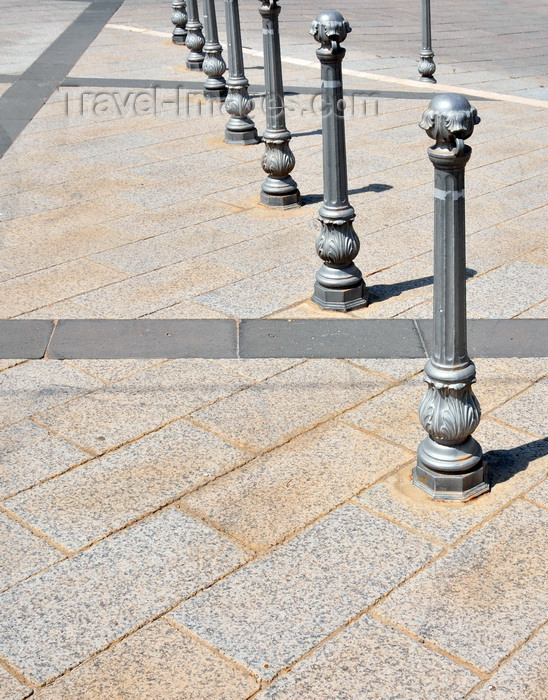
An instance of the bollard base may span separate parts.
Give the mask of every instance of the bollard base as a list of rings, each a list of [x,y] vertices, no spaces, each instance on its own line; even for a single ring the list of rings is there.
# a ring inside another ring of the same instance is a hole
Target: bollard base
[[[186,38],[187,34],[185,33],[183,34],[173,34],[172,37],[172,43],[180,45],[184,45],[186,41]]]
[[[289,194],[284,194],[276,195],[268,194],[261,190],[260,200],[261,204],[271,207],[287,209],[300,207],[302,203],[299,190],[296,190]]]
[[[257,144],[261,142],[261,140],[255,127],[246,131],[235,132],[225,129],[225,137],[224,139],[225,143],[232,145],[246,145]]]
[[[368,306],[368,292],[364,281],[362,279],[359,284],[352,287],[333,289],[324,286],[317,281],[315,282],[314,293],[311,300],[321,308],[327,310],[346,312]]]
[[[194,61],[187,59],[186,63],[186,67],[188,70],[195,71],[202,71],[203,61],[203,57],[202,59]]]
[[[203,95],[206,100],[211,101],[224,102],[226,98],[228,91],[229,90],[225,87],[221,88],[211,89],[203,88]]]
[[[428,82],[433,84],[437,83],[437,81],[434,77],[430,76],[422,76],[419,78],[419,82],[420,81]]]
[[[461,445],[454,446],[442,445],[433,441],[428,435],[419,446],[417,466],[413,470],[413,485],[427,493],[433,500],[456,501],[467,501],[489,491],[490,487],[488,479],[487,467],[483,459],[481,447],[474,438],[470,437]],[[426,464],[425,459],[431,464]]]

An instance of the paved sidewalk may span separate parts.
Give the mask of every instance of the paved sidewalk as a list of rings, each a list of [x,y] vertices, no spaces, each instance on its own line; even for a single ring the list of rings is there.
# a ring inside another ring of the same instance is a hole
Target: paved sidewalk
[[[430,139],[416,126],[433,90],[413,79],[420,42],[419,14],[399,0],[386,9],[342,1],[338,6],[355,27],[346,42],[350,190],[362,247],[358,259],[373,300],[369,307],[343,316],[321,311],[309,302],[319,261],[314,248],[322,186],[320,121],[313,98],[320,78],[308,25],[317,3],[281,3],[288,119],[303,207],[276,213],[258,205],[263,146],[229,147],[222,140],[226,114],[205,115],[199,99],[202,74],[185,70],[186,49],[170,43],[170,8],[148,0],[105,1],[49,0],[40,6],[40,42],[29,28],[27,12],[4,0],[10,28],[0,54],[2,141],[6,148],[0,166],[0,329],[20,339],[20,357],[0,360],[0,698],[4,700],[223,699],[444,699],[544,700],[546,686],[547,533],[546,351],[541,352],[546,306],[548,103],[546,91],[546,7],[531,0],[506,9],[484,1],[432,9],[439,81],[469,91],[482,119],[470,141],[473,152],[467,171],[467,265],[471,347],[478,348],[476,392],[484,413],[476,434],[488,461],[493,490],[468,504],[434,503],[410,484],[418,444],[424,436],[418,417],[432,303],[432,168],[425,153]],[[263,83],[258,2],[241,1],[248,76],[259,94]],[[179,348],[178,325],[145,325],[151,319],[192,323],[193,357],[159,356],[157,348]],[[281,356],[264,322],[287,318],[282,328],[309,328]],[[354,338],[342,325],[382,319],[380,338]],[[314,319],[332,320],[319,357],[301,350],[319,330]],[[107,338],[90,321],[137,319],[140,325],[119,324]],[[337,332],[351,353],[332,358]],[[516,342],[540,355],[517,358]],[[242,359],[246,346],[265,357]],[[140,328],[140,340],[128,340],[128,328]],[[265,126],[259,106],[254,115],[259,131]],[[515,30],[518,9],[528,21]],[[359,344],[380,349],[370,358]]]

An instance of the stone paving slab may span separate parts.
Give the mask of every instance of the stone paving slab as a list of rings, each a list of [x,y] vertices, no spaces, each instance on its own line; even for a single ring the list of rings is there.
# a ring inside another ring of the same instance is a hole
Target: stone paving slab
[[[260,677],[270,679],[338,628],[420,567],[439,551],[437,546],[385,520],[378,519],[349,504],[340,508],[280,548],[243,568],[171,612],[169,618],[198,634],[208,642],[247,666]]]
[[[25,686],[18,681],[1,667],[0,668],[0,692],[5,700],[23,700],[28,697],[33,693],[32,689]]]
[[[276,680],[269,689],[257,697],[272,700],[315,700],[320,697],[347,700],[361,697],[373,700],[420,698],[424,700],[461,700],[479,679],[464,668],[460,668],[449,660],[393,629],[363,614],[359,620],[348,627],[341,634],[325,643],[310,657],[298,663],[289,675]]]
[[[52,679],[171,608],[177,603],[245,561],[247,553],[220,537],[214,530],[172,509],[151,517],[42,573],[10,589],[0,596],[0,654],[30,680],[39,684]]]
[[[237,443],[259,450],[274,446],[376,394],[380,393],[390,385],[389,381],[378,376],[344,362],[331,363],[327,360],[311,360],[194,413],[190,418],[199,425],[208,428]]]
[[[4,513],[0,511],[0,590],[3,591],[63,558],[63,555],[45,542],[32,534],[16,522],[7,517]]]
[[[221,697],[225,700],[243,700],[251,696],[258,688],[258,681],[250,674],[235,668],[220,656],[196,640],[178,631],[164,621],[158,621],[149,625],[53,684],[35,694],[37,700],[61,700],[72,697],[82,700],[97,700],[101,698],[124,698],[128,700],[168,700],[188,698],[195,700],[210,700],[214,697]]]
[[[546,619],[545,592],[545,562],[548,511],[521,499],[511,505],[445,556],[439,559],[380,603],[375,609],[382,618],[404,626],[419,637],[487,672],[493,669],[510,653],[524,642]]]
[[[488,682],[470,696],[471,700],[512,700],[516,697],[525,698],[542,698],[548,683],[548,669],[545,662],[546,646],[548,642],[548,629],[545,627],[526,642],[524,646],[498,669]]]
[[[390,470],[409,460],[413,455],[402,449],[336,421],[330,422],[298,437],[288,443],[182,499],[181,505],[184,509],[207,519],[223,531],[227,531],[254,549],[266,550],[349,498]]]
[[[75,551],[164,506],[171,501],[249,460],[252,455],[184,421],[178,421],[122,448],[3,502],[4,507],[69,550]]]
[[[185,361],[173,360],[154,366],[146,372],[137,374],[75,400],[39,414],[36,419],[45,426],[93,453],[100,454],[152,431],[168,423],[249,385],[249,381],[225,368],[221,368],[205,360],[198,359]]]

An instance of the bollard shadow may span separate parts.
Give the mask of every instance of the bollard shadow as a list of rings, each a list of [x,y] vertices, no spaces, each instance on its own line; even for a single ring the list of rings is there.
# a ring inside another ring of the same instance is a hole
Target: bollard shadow
[[[368,286],[369,294],[369,305],[383,301],[400,295],[413,289],[424,287],[432,285],[434,280],[433,276],[424,277],[391,284],[380,284]],[[472,277],[478,273],[470,268],[466,268],[466,277]]]
[[[352,196],[367,192],[383,192],[394,188],[393,186],[380,183],[374,183],[358,188],[350,189],[348,193],[349,197]],[[323,195],[319,194],[308,194],[303,196],[302,197],[302,202],[306,205],[323,202]],[[315,133],[314,131],[309,133]],[[306,135],[305,133],[300,135]]]
[[[303,132],[293,133],[291,137],[296,138],[306,136],[317,135],[322,134],[322,129],[317,129],[313,131]]]
[[[501,450],[491,450],[485,453],[484,457],[488,465],[491,488],[512,478],[517,474],[527,469],[530,463],[547,455],[548,455],[548,438],[539,439],[511,449]]]

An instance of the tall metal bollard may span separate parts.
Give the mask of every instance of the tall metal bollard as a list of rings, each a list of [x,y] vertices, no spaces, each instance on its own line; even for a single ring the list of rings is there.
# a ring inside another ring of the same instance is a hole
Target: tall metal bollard
[[[255,144],[260,141],[254,123],[248,116],[254,107],[253,101],[249,98],[248,91],[249,81],[245,78],[238,0],[225,0],[228,49],[229,77],[227,81],[228,95],[224,105],[230,117],[225,130],[225,142],[229,144],[236,144],[240,145]]]
[[[435,169],[434,293],[434,350],[424,370],[428,389],[420,407],[420,420],[428,435],[419,445],[417,465],[413,471],[413,483],[436,500],[464,501],[488,491],[489,485],[481,447],[471,435],[480,423],[481,410],[471,388],[475,380],[475,367],[467,353],[465,257],[465,207],[464,172],[472,150],[464,143],[480,120],[475,109],[463,95],[450,93],[436,95],[423,115],[420,125],[436,143],[427,150]]]
[[[419,80],[436,83],[436,79],[432,76],[437,68],[433,59],[434,55],[431,45],[431,23],[430,0],[422,0],[422,49],[419,54],[420,61],[418,66],[418,70],[421,76]]]
[[[204,20],[205,38],[204,53],[205,55],[202,67],[204,73],[208,76],[204,84],[203,94],[206,99],[224,102],[227,94],[227,89],[225,80],[222,76],[226,69],[226,64],[222,57],[222,47],[218,40],[218,35],[216,13],[214,0],[204,0],[203,5],[204,10],[203,15]]]
[[[261,187],[261,203],[271,207],[293,208],[301,204],[300,194],[296,183],[290,174],[295,165],[295,158],[289,146],[291,135],[286,126],[279,30],[279,20],[280,8],[275,0],[258,0],[262,3],[259,11],[262,17],[264,54],[264,63],[266,94],[266,129],[262,137],[266,147],[261,166],[268,175]]]
[[[322,93],[323,171],[324,200],[319,212],[321,231],[316,244],[317,253],[324,263],[316,275],[315,289],[312,300],[322,308],[339,311],[350,311],[367,305],[368,297],[362,274],[353,261],[360,249],[359,239],[353,228],[355,212],[348,199],[348,186],[342,77],[342,61],[346,52],[341,44],[352,29],[340,13],[331,10],[321,12],[312,23],[309,33],[322,45],[315,52],[321,63]]]
[[[187,0],[188,20],[186,26],[187,31],[186,46],[191,50],[187,57],[186,64],[187,69],[192,70],[201,70],[204,60],[203,48],[205,43],[205,39],[202,32],[203,27],[199,20],[199,16],[197,0]]]
[[[172,37],[172,42],[176,44],[185,44],[187,33],[186,27],[187,23],[186,4],[185,0],[172,0],[171,6],[172,8],[172,13],[171,20],[174,25]]]

